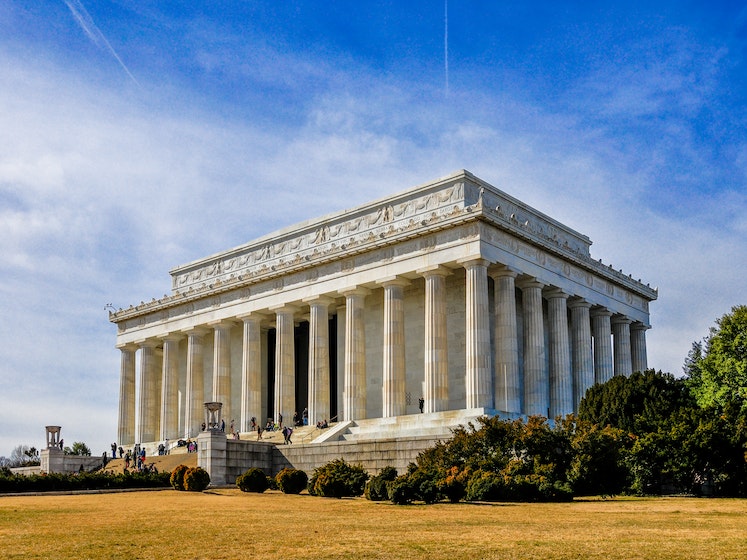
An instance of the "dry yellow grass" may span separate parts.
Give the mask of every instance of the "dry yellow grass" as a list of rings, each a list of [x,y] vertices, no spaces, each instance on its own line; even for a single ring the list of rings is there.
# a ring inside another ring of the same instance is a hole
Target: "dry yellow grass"
[[[684,498],[593,500],[562,504],[445,504],[401,507],[358,499],[335,500],[270,492],[262,495],[241,493],[237,490],[215,490],[199,494],[167,491],[82,495],[0,497],[0,553],[3,558],[219,559],[240,558],[274,559],[360,558],[448,560],[486,558],[514,559],[589,558],[612,559],[747,558],[747,500],[688,499]]]

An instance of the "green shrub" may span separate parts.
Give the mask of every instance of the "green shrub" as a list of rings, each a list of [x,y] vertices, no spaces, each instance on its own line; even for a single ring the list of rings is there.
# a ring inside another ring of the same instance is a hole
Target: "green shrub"
[[[355,497],[363,494],[369,476],[361,465],[353,466],[341,459],[337,459],[316,469],[308,486],[308,490],[311,495],[326,497]]]
[[[184,486],[185,490],[195,492],[200,492],[206,489],[210,483],[210,477],[206,470],[199,467],[188,469],[184,476]]]
[[[254,467],[256,468],[251,468],[237,478],[236,483],[240,490],[244,492],[251,492],[262,493],[269,488],[268,478],[261,469]]]
[[[510,501],[509,494],[509,490],[502,475],[494,472],[478,470],[472,474],[466,485],[465,494],[465,499],[469,501]]]
[[[117,474],[102,472],[92,473],[74,473],[70,474],[56,473],[44,473],[30,476],[0,473],[0,493],[21,492],[35,492],[81,490],[124,488],[141,488],[164,487],[170,486],[170,473],[133,473]]]
[[[276,475],[275,479],[278,487],[283,493],[290,494],[298,494],[307,487],[308,477],[304,471],[291,468],[285,468]]]
[[[175,490],[184,491],[184,478],[186,471],[190,468],[185,465],[181,464],[174,468],[170,476],[170,484]]]
[[[461,470],[457,467],[451,467],[446,473],[445,477],[438,481],[438,486],[440,493],[452,503],[458,502],[464,498],[466,494],[466,485],[471,473],[470,469]]]
[[[368,500],[375,501],[381,501],[388,500],[387,482],[391,482],[397,478],[397,473],[396,469],[390,466],[386,466],[379,473],[379,474],[372,477],[368,482],[365,488],[365,496]]]
[[[404,505],[412,503],[416,498],[416,493],[415,486],[409,476],[406,474],[397,477],[395,480],[387,482],[386,486],[387,488],[389,500],[398,505]]]

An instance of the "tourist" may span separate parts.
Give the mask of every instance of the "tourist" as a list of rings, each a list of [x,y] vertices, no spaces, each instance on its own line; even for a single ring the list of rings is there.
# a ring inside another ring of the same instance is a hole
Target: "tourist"
[[[118,450],[119,454],[119,458],[123,458],[123,453],[124,451],[121,445],[120,447],[119,445]]]
[[[281,428],[282,428],[283,418],[282,414],[278,414],[278,427]]]
[[[235,421],[233,418],[230,423],[230,430],[233,435],[235,425]]]
[[[220,426],[220,430],[221,432],[225,432],[225,420],[223,419],[222,418]]]
[[[201,425],[201,431],[203,431],[203,433],[206,429],[206,424],[203,422]]]
[[[257,441],[261,440],[262,438],[262,430],[261,426],[257,426]]]
[[[256,417],[252,416],[250,421],[251,431],[253,431],[257,428]]]
[[[130,465],[131,458],[131,454],[129,450],[128,450],[125,455],[124,458],[125,463],[124,470],[128,470]]]
[[[59,444],[59,449],[62,450],[63,450],[64,443],[64,439],[60,439]]]
[[[112,456],[113,460],[114,459],[116,458],[117,446],[116,442],[115,442],[111,444]]]
[[[423,413],[424,411],[424,399],[425,398],[421,397],[419,399],[419,407],[420,413]]]
[[[304,408],[303,412],[302,413],[302,423],[304,426],[308,425],[308,408]]]
[[[273,431],[273,425],[272,420],[268,418],[268,420],[265,427],[265,431]]]
[[[298,427],[299,425],[299,419],[297,411],[295,411],[293,417],[293,426]]]
[[[286,426],[282,431],[284,438],[284,444],[292,444],[291,437],[293,430],[288,426]]]

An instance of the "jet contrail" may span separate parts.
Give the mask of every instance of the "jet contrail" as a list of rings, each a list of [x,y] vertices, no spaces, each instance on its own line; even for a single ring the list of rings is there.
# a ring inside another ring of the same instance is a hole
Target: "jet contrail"
[[[128,69],[106,38],[96,25],[80,0],[64,0],[65,4],[67,5],[76,21],[91,41],[100,48],[104,48],[110,52],[122,68],[137,86],[140,87],[139,83]]]
[[[449,92],[449,79],[448,56],[448,0],[445,0],[445,5],[444,14],[445,18],[444,45],[445,76],[445,93],[448,98]]]

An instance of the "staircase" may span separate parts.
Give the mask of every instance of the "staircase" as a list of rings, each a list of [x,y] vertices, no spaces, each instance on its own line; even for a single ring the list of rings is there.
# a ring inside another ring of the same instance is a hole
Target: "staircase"
[[[457,410],[429,413],[413,414],[387,418],[378,418],[359,420],[339,424],[335,427],[331,428],[329,434],[322,434],[312,442],[319,443],[326,441],[363,441],[419,437],[447,440],[451,437],[453,428],[460,426],[465,426],[470,422],[477,424],[476,419],[480,416],[494,412],[481,408],[475,409]]]

